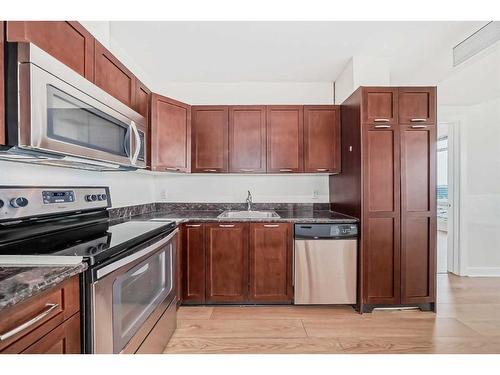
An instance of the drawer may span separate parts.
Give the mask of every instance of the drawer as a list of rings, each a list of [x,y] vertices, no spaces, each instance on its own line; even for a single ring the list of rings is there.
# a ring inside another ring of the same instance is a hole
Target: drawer
[[[43,292],[27,300],[13,306],[0,313],[0,335],[7,336],[0,340],[0,353],[20,353],[26,349],[80,310],[79,302],[80,298],[79,291],[79,276],[74,276],[53,288]]]
[[[76,313],[66,321],[58,326],[22,352],[22,354],[81,354],[80,327],[80,314]]]

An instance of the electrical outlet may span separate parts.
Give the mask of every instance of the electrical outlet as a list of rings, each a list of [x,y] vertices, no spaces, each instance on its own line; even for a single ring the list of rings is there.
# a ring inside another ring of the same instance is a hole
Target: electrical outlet
[[[320,192],[318,190],[314,190],[312,195],[312,199],[319,199]]]
[[[160,196],[161,199],[166,200],[167,198],[167,190],[162,190]]]

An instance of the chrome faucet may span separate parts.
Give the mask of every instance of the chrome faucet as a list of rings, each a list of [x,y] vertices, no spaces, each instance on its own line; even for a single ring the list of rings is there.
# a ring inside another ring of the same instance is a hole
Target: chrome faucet
[[[252,197],[251,193],[248,189],[248,194],[246,200],[247,206],[247,210],[250,211],[251,211]]]

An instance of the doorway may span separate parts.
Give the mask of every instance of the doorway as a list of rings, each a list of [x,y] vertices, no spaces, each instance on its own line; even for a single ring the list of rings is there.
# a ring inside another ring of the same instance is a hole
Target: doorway
[[[445,274],[449,272],[460,274],[459,269],[458,236],[458,213],[459,173],[458,164],[459,160],[458,145],[458,124],[454,123],[438,123],[438,134],[436,151],[437,153],[437,244],[437,274]]]

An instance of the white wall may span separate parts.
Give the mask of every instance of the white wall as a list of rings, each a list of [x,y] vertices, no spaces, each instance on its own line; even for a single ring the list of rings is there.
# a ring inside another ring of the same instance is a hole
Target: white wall
[[[239,104],[243,105],[252,104],[333,104],[333,82],[219,82],[171,82],[158,87],[154,87],[154,91],[190,104],[196,104],[200,105],[205,104]]]
[[[389,59],[370,56],[360,55],[356,55],[351,58],[342,72],[337,78],[335,82],[335,100],[336,104],[340,104],[347,98],[360,86],[381,86],[390,85],[390,72],[388,60]]]
[[[225,202],[236,203],[245,201],[247,194],[247,190],[251,190],[254,202],[295,203],[329,203],[329,188],[327,176],[302,175],[287,176],[281,175],[221,175],[217,176],[192,174],[188,175],[170,174],[170,175],[157,175],[156,185],[157,191],[161,201],[176,202]]]
[[[113,208],[135,204],[149,203],[157,200],[154,175],[143,172],[99,172],[71,169],[68,168],[34,165],[23,163],[0,161],[0,185],[22,185],[45,186],[109,186],[112,199]]]
[[[57,167],[43,166],[35,166],[30,164],[0,161],[0,185],[79,186],[88,186],[97,185],[110,187],[113,207],[117,207],[161,201],[168,202],[244,202],[247,190],[251,191],[255,202],[266,202],[325,203],[329,201],[328,190],[328,177],[315,175],[295,175],[291,176],[273,175],[217,175],[187,175],[141,171],[129,172],[96,172]]]
[[[442,106],[438,108],[439,120],[458,124],[460,136],[460,172],[461,176],[460,193],[460,226],[459,239],[462,264],[461,268],[463,273],[470,276],[500,276],[500,106],[500,97],[481,103],[468,106]]]

